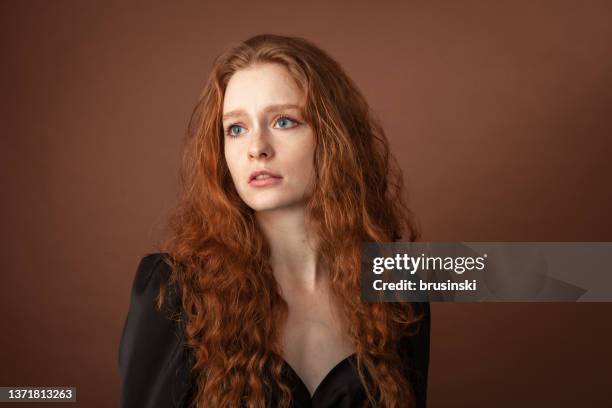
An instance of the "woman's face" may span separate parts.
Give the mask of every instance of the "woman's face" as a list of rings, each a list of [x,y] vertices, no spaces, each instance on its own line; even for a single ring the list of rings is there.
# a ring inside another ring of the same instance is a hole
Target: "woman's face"
[[[254,66],[235,72],[229,82],[225,92],[223,108],[224,154],[234,184],[239,195],[246,204],[255,211],[261,211],[285,208],[296,205],[303,205],[311,192],[314,173],[313,161],[315,146],[313,131],[300,115],[300,110],[305,101],[305,96],[283,65],[267,63]],[[272,177],[265,179],[253,179],[253,173],[258,171],[268,172]]]

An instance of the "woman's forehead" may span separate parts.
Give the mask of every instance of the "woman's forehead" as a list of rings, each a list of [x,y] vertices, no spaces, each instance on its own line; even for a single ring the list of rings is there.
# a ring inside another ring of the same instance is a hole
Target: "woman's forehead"
[[[224,97],[223,110],[224,115],[239,111],[264,111],[272,106],[285,105],[295,105],[302,106],[304,97],[303,92],[285,67],[279,64],[264,64],[237,71],[231,78],[227,86]]]

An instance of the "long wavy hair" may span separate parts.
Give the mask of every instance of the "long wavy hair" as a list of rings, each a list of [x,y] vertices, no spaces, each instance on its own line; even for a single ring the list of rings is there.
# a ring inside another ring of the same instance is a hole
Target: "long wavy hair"
[[[319,250],[329,269],[331,292],[344,320],[356,350],[357,372],[367,394],[366,405],[388,407],[407,406],[414,394],[402,371],[396,344],[418,318],[411,303],[362,303],[360,299],[361,241],[382,242],[418,239],[420,234],[413,215],[405,203],[401,170],[390,153],[385,133],[357,87],[336,61],[314,44],[302,38],[263,34],[226,48],[216,59],[188,126],[181,175],[182,187],[176,207],[169,217],[165,239],[159,247],[172,271],[168,283],[180,288],[186,346],[193,352],[194,363],[192,369],[196,387],[192,401],[193,407],[265,407],[272,389],[278,391],[280,407],[290,406],[291,392],[282,375],[284,364],[280,331],[288,315],[288,304],[281,296],[269,262],[270,246],[256,222],[254,211],[241,200],[233,184],[223,152],[222,109],[225,89],[233,74],[254,64],[273,63],[284,66],[307,96],[302,116],[314,131],[316,145],[314,157],[315,179],[314,191],[305,204],[307,222],[320,241]],[[161,286],[158,307],[162,305],[167,284]]]

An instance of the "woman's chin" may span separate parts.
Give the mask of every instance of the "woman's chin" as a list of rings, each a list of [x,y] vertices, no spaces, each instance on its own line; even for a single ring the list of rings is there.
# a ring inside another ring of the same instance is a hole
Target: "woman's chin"
[[[301,200],[263,200],[259,201],[255,201],[248,203],[249,207],[256,212],[261,213],[268,212],[285,210],[298,208],[304,206],[304,202]]]

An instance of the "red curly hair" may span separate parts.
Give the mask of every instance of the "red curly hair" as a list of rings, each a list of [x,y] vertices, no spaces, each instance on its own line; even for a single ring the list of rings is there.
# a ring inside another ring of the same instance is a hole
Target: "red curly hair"
[[[318,47],[302,38],[263,34],[231,46],[217,57],[188,127],[181,173],[182,188],[178,203],[168,222],[168,237],[159,248],[172,268],[170,283],[179,284],[185,320],[186,345],[192,350],[195,360],[192,370],[197,386],[191,405],[195,407],[235,407],[243,403],[249,407],[265,407],[269,391],[274,386],[280,393],[279,407],[289,407],[292,393],[281,377],[284,361],[279,331],[288,315],[288,305],[281,295],[269,263],[270,246],[255,220],[253,210],[242,201],[233,184],[223,152],[224,141],[221,121],[224,93],[231,75],[256,63],[276,63],[285,67],[307,96],[302,116],[313,129],[316,143],[314,158],[316,180],[313,193],[306,203],[307,223],[320,239],[319,251],[329,267],[331,292],[341,311],[356,350],[357,370],[371,406],[392,407],[406,406],[413,397],[410,385],[401,372],[399,355],[394,347],[417,317],[410,303],[362,303],[360,299],[361,241],[388,242],[403,239],[414,241],[420,236],[412,213],[404,203],[402,173],[390,152],[384,131],[360,92],[338,63]],[[163,303],[165,285],[160,289],[159,306]]]

